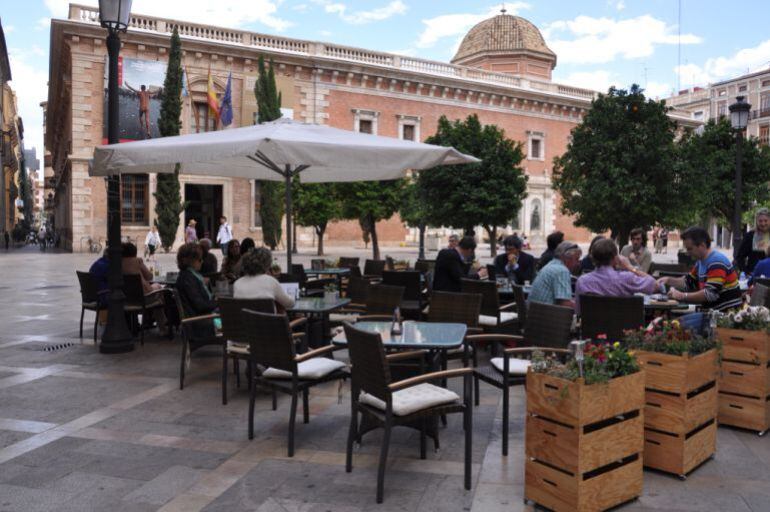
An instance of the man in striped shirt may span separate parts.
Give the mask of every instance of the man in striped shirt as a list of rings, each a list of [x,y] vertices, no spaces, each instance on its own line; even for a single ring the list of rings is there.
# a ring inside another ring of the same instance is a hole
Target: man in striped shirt
[[[690,227],[681,234],[686,252],[697,261],[689,274],[681,278],[663,277],[658,280],[658,284],[664,284],[675,287],[683,287],[686,291],[682,292],[674,288],[670,289],[668,293],[671,298],[684,302],[699,304],[704,308],[715,310],[723,310],[742,306],[742,294],[739,286],[738,275],[730,260],[723,254],[711,248],[711,239],[707,231],[699,227]]]

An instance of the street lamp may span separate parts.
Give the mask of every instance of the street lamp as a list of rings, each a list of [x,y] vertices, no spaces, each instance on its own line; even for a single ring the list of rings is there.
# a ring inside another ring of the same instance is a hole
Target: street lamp
[[[120,175],[108,177],[108,208],[109,298],[108,319],[100,347],[101,353],[121,353],[133,350],[133,337],[127,326],[124,311],[125,296],[123,290],[121,238],[120,187]],[[131,0],[99,0],[100,25],[108,30],[107,44],[109,69],[108,80],[108,144],[119,143],[118,59],[120,48],[119,32],[126,31],[130,18]]]
[[[747,126],[751,105],[745,101],[745,96],[736,96],[736,102],[729,106],[731,124],[736,134],[736,164],[735,193],[734,212],[732,224],[733,240],[733,249],[734,257],[736,257],[741,243],[742,235],[741,209],[742,205],[742,157],[743,133]]]

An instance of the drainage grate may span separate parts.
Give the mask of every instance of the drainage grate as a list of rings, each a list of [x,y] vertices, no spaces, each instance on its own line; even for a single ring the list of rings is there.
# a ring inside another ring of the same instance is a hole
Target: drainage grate
[[[41,351],[48,352],[52,352],[62,350],[71,347],[76,344],[72,342],[66,342],[62,343],[50,345],[46,345],[39,349]]]

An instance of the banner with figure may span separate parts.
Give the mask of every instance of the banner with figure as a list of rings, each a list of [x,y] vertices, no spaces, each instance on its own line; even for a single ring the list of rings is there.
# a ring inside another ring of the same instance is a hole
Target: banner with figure
[[[165,62],[119,57],[119,66],[118,89],[120,110],[119,123],[119,138],[121,142],[147,139],[160,137],[158,126],[158,120],[160,116],[161,100],[167,65]],[[103,143],[107,143],[108,110],[107,105],[107,83],[108,67],[105,59]]]

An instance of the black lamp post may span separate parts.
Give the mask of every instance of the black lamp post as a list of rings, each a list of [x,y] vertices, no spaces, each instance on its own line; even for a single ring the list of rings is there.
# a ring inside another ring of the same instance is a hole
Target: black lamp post
[[[735,192],[734,213],[732,222],[733,244],[733,253],[736,257],[740,246],[742,238],[742,224],[741,220],[742,208],[742,157],[743,133],[747,126],[751,105],[745,101],[745,96],[736,96],[736,102],[729,106],[731,124],[736,134],[736,163]]]
[[[121,235],[120,189],[120,175],[108,177],[108,208],[109,300],[108,319],[100,347],[101,353],[121,353],[131,351],[134,347],[132,334],[127,326],[124,311],[125,296],[123,290]],[[108,30],[107,43],[109,69],[108,80],[108,143],[114,144],[119,142],[118,60],[120,49],[119,31],[125,32],[129,24],[132,0],[99,0],[100,25]]]

